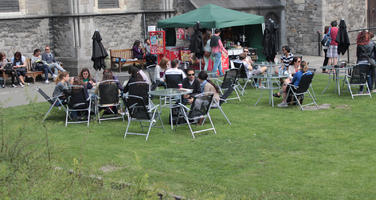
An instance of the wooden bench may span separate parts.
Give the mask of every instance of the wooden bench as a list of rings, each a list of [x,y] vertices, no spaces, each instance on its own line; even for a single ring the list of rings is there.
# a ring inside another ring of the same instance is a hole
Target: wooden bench
[[[121,49],[113,50],[115,49],[110,49],[110,55],[111,65],[111,69],[114,68],[115,64],[116,64],[120,65],[118,67],[120,73],[123,65],[128,64],[128,65],[130,64],[137,65],[135,64],[144,65],[146,64],[146,60],[145,59],[139,60],[135,60],[133,61],[134,58],[132,49]],[[132,61],[129,61],[129,59],[132,59]],[[124,60],[126,61],[121,61]]]
[[[31,68],[32,70],[31,64],[31,60],[30,58],[26,58],[26,67],[27,71],[26,73],[26,77],[31,77],[33,79],[33,83],[35,83],[36,77],[40,75],[42,76],[45,73],[42,71],[32,71]],[[2,71],[2,76],[4,80],[4,84],[9,77],[10,79],[10,76],[9,75],[4,72],[6,71]]]

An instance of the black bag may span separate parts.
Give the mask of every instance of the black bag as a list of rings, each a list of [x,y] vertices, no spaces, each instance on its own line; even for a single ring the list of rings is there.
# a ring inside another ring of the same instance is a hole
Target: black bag
[[[219,42],[218,42],[220,38],[219,36],[215,36],[215,35],[211,37],[210,43],[210,47],[215,47],[219,45]]]
[[[33,65],[34,67],[33,66],[32,71],[42,71],[44,67],[44,66],[43,62],[37,62]]]
[[[4,67],[4,70],[7,71],[12,71],[13,69],[13,67],[11,63],[7,63]]]

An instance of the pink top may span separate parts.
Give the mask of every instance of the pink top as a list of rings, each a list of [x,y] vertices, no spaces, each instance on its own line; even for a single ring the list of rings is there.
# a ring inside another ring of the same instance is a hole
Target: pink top
[[[211,52],[214,53],[225,51],[227,53],[226,49],[224,48],[222,43],[220,38],[218,41],[218,46],[212,47]]]
[[[338,32],[338,28],[336,27],[331,27],[330,33],[331,41],[330,45],[337,46],[338,46],[338,42],[337,44],[336,39]]]

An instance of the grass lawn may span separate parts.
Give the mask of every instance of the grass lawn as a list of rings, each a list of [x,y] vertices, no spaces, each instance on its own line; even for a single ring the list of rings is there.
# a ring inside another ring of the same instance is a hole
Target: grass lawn
[[[52,161],[54,166],[70,169],[77,165],[86,173],[102,176],[104,181],[104,187],[108,187],[113,182],[132,182],[139,177],[147,177],[146,183],[149,188],[195,199],[376,199],[376,130],[375,125],[376,99],[363,96],[353,99],[345,88],[342,96],[335,95],[334,82],[325,94],[320,94],[327,83],[327,75],[316,75],[313,85],[319,104],[331,104],[330,109],[315,111],[300,111],[295,105],[285,109],[270,107],[266,94],[256,107],[254,105],[261,91],[248,88],[241,102],[234,100],[222,106],[232,122],[230,127],[218,110],[212,110],[211,115],[218,134],[209,132],[199,135],[193,140],[187,126],[178,127],[176,132],[170,130],[167,123],[168,119],[167,109],[163,111],[162,116],[165,123],[165,132],[158,128],[152,129],[149,140],[145,143],[145,137],[129,135],[124,141],[123,136],[126,126],[121,120],[113,121],[106,121],[101,124],[93,121],[88,129],[84,124],[64,126],[65,113],[55,110],[45,122],[49,135],[49,141],[52,148]],[[48,107],[47,103],[32,104],[3,110],[5,132],[10,134],[24,128],[31,138],[43,137],[41,120]],[[114,166],[117,170],[106,172],[101,171],[102,166]],[[132,130],[139,129],[138,123],[133,123]],[[276,104],[281,102],[278,98]]]

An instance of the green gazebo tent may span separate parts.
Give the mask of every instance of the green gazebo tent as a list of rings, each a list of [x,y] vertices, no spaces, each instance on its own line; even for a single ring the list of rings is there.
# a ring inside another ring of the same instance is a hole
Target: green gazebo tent
[[[191,27],[195,25],[198,20],[201,28],[218,28],[237,27],[244,26],[245,34],[247,38],[248,46],[251,47],[256,48],[258,54],[261,59],[265,56],[262,55],[262,40],[263,36],[262,29],[262,25],[264,22],[264,17],[260,16],[237,11],[225,8],[211,4],[206,5],[186,13],[167,19],[158,21],[157,27],[162,28],[182,28]]]

